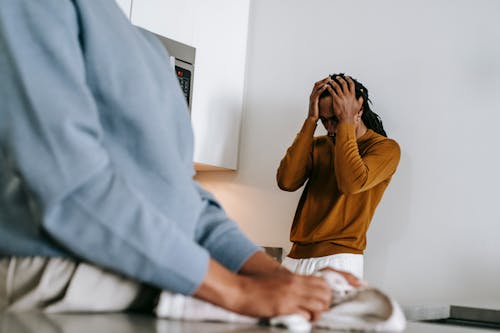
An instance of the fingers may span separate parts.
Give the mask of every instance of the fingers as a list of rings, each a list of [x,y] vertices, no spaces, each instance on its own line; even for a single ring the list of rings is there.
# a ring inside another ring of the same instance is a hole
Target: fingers
[[[327,85],[326,88],[332,96],[336,97],[340,97],[336,90],[335,89],[333,85],[334,84],[336,85],[335,81],[334,83],[333,81],[332,85]]]
[[[345,273],[343,274],[348,283],[352,286],[358,288],[363,286],[364,284],[362,281],[353,275],[349,273]]]
[[[327,289],[329,291],[321,293],[324,295],[320,296],[317,294],[315,295],[311,293],[308,295],[304,295],[303,298],[302,302],[303,306],[308,305],[307,308],[312,311],[324,311],[328,309],[332,303],[332,294],[331,289]]]
[[[321,83],[327,79],[325,79],[316,83],[314,86],[310,96],[309,103],[308,117],[317,120],[319,117],[319,99],[321,95],[327,88],[328,84],[326,83]]]
[[[355,86],[354,82],[350,76],[336,76],[335,79],[339,82],[337,83],[332,80],[332,82],[334,82],[337,89],[336,89],[339,95],[346,94],[354,95],[355,93]]]
[[[344,96],[344,93],[341,85],[335,81],[333,79],[330,84],[335,92],[335,96],[340,97]]]
[[[327,283],[323,278],[314,276],[304,276],[291,273],[277,272],[269,275],[247,276],[239,276],[242,283],[234,300],[227,308],[238,313],[251,316],[268,318],[282,315],[295,314],[301,314],[308,320],[319,320],[320,314],[330,308],[332,293]]]
[[[313,316],[314,313],[320,313],[325,311],[330,308],[329,307],[329,306],[330,305],[326,306],[321,302],[320,303],[317,299],[310,297],[312,298],[304,298],[299,306],[300,308],[301,309],[308,312]]]
[[[311,276],[313,275],[309,276],[305,276],[303,277],[307,277],[310,281],[312,288],[314,288],[319,292],[329,291],[330,289],[330,287],[327,282],[323,277],[315,276]],[[328,295],[325,295],[326,299],[329,300]]]
[[[303,297],[297,310],[297,311],[304,315],[308,320],[313,322],[319,320],[322,313],[330,308],[331,300],[327,302],[324,300],[320,300],[312,294],[307,297]],[[330,292],[322,294],[331,294]]]
[[[320,319],[321,317],[322,311],[313,311],[309,309],[301,307],[298,307],[298,308],[290,312],[289,314],[294,314],[292,315],[298,314],[302,316],[307,320],[313,322],[314,322]]]
[[[321,318],[322,311],[321,313],[321,311],[317,311],[315,312],[311,312],[311,317],[310,321],[313,322],[315,322]]]
[[[336,271],[340,274],[343,275],[347,282],[352,286],[357,288],[363,286],[364,284],[361,280],[352,274],[348,272],[342,271]]]
[[[318,81],[313,87],[310,98],[313,100],[318,99],[321,94],[327,88],[328,84],[326,82]]]
[[[326,267],[320,270],[323,271],[332,271],[341,274],[351,286],[356,287],[356,288],[364,286],[366,284],[362,280],[350,273],[345,271],[335,269],[331,267]]]
[[[301,290],[300,296],[307,300],[311,302],[316,302],[321,306],[315,310],[327,310],[332,300],[332,296],[330,287],[324,278],[320,277],[310,276],[304,276],[302,277],[305,281],[305,283],[302,283],[306,286]]]
[[[348,84],[346,80],[347,77],[345,77],[337,76],[336,78],[337,80],[340,84],[342,88],[342,92],[345,93],[351,92],[350,91]]]
[[[327,77],[321,80],[316,82],[315,85],[315,86],[319,86],[324,84],[331,80],[330,76],[327,76]]]
[[[347,81],[348,89],[348,91],[352,94],[356,93],[355,92],[355,85],[351,77],[347,76],[345,76],[343,82]]]
[[[317,94],[318,96],[329,86],[328,84],[324,84],[324,85],[319,87],[317,90]]]
[[[290,280],[287,281],[287,292],[283,291],[280,293],[288,296],[286,302],[288,306],[286,310],[284,309],[286,313],[299,313],[309,320],[314,321],[318,320],[321,315],[321,313],[329,309],[332,295],[331,290],[326,281],[320,277],[311,276],[293,275]]]
[[[313,314],[309,311],[307,309],[299,308],[297,309],[290,314],[299,314],[306,318],[306,320],[311,321],[313,320]]]
[[[314,84],[312,92],[319,91],[323,92],[326,88],[326,87],[330,81],[332,81],[330,77],[329,76],[325,78],[319,81],[318,81]]]
[[[323,311],[315,311],[305,308],[298,308],[295,313],[301,314],[303,316],[309,321],[314,322],[320,319],[321,315]]]
[[[313,93],[321,88],[322,93],[330,85],[331,85],[337,96],[342,96],[347,94],[354,95],[355,93],[355,86],[354,82],[351,77],[347,76],[336,76],[334,81],[330,76],[316,82],[313,88]]]

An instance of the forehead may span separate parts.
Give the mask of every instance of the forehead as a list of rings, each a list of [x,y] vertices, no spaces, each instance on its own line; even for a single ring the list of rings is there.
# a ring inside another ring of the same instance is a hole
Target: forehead
[[[319,114],[321,117],[325,117],[327,118],[332,116],[333,114],[332,104],[333,100],[332,101],[332,96],[328,96],[321,98],[319,101]]]
[[[327,96],[326,96],[320,99],[319,100],[319,107],[326,107],[331,108],[331,107],[333,100],[331,95]]]

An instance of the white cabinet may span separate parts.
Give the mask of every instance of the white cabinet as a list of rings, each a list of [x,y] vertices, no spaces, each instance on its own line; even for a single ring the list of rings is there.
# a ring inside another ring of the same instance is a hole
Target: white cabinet
[[[132,0],[116,0],[119,6],[128,18],[130,18],[130,14],[132,2]]]
[[[198,170],[222,168],[236,170],[237,164],[240,125],[242,110],[249,9],[250,0],[215,0],[211,1],[201,0],[185,0],[181,1],[163,0],[133,0],[131,17],[132,23],[159,34],[197,48],[196,53],[191,115],[195,138],[195,160]]]
[[[194,0],[133,0],[132,12],[131,19],[133,24],[140,26],[148,30],[191,46],[195,46],[194,43]]]

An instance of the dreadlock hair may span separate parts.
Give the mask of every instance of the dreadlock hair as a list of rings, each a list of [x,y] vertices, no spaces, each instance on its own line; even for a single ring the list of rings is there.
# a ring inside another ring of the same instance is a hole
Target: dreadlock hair
[[[377,114],[372,111],[370,107],[371,101],[369,98],[368,89],[355,79],[351,77],[354,83],[355,87],[355,94],[356,98],[363,97],[363,113],[361,118],[366,126],[370,129],[376,132],[381,135],[388,137],[383,127],[382,120]],[[331,79],[341,86],[340,82],[335,78],[338,76],[344,78],[345,76],[343,72],[338,74],[331,74],[330,77]],[[331,95],[327,89],[320,95],[320,99]]]

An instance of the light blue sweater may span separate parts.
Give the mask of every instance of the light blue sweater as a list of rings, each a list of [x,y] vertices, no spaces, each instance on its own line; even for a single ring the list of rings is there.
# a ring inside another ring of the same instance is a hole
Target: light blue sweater
[[[215,199],[193,180],[193,136],[186,104],[164,48],[154,36],[130,24],[113,0],[0,0],[0,256],[67,256],[90,262],[164,289],[189,294],[195,291],[205,276],[210,256],[232,270],[238,270],[247,258],[258,249],[226,215]]]

